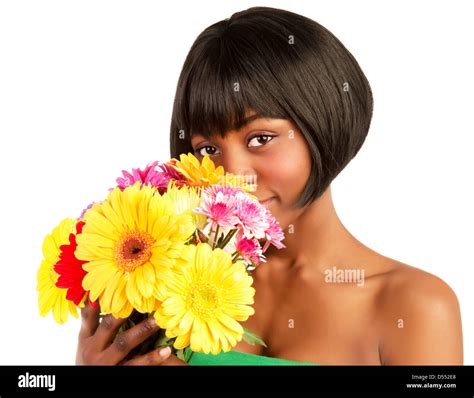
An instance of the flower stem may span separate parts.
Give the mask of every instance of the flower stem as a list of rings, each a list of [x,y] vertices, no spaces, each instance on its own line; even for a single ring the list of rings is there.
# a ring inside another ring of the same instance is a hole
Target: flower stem
[[[215,233],[213,245],[213,249],[215,249],[218,238],[219,229],[219,225],[218,223],[215,231]]]
[[[237,231],[237,229],[234,229],[230,231],[224,239],[221,245],[220,244],[220,248],[224,248],[229,242],[230,241]]]

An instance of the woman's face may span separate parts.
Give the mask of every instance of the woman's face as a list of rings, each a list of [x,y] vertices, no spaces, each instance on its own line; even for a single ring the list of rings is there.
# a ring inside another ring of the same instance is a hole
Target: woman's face
[[[204,156],[208,154],[217,166],[223,166],[226,171],[238,175],[251,176],[257,184],[257,189],[253,193],[260,201],[271,200],[265,204],[279,222],[284,230],[305,210],[292,208],[303,191],[310,175],[311,165],[311,155],[305,139],[302,134],[293,122],[285,119],[261,118],[253,112],[248,112],[247,117],[247,123],[241,129],[228,131],[223,139],[219,134],[214,134],[208,139],[199,134],[193,134],[191,141],[195,156],[201,161]]]

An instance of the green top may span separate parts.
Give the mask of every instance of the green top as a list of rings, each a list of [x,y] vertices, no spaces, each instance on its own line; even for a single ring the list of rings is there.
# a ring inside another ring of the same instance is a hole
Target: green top
[[[226,366],[230,365],[245,366],[317,366],[318,364],[293,361],[277,358],[263,356],[231,350],[227,352],[222,351],[219,355],[199,353],[193,353],[190,362],[189,360],[189,365],[194,366]]]

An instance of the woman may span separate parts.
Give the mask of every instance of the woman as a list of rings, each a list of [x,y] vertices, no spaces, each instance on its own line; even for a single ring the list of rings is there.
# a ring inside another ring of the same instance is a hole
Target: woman
[[[285,250],[267,250],[267,263],[253,272],[255,289],[255,315],[243,324],[258,334],[266,341],[268,348],[239,343],[233,351],[295,361],[331,365],[447,365],[463,363],[462,331],[458,300],[452,289],[438,277],[375,252],[361,243],[344,227],[335,210],[331,195],[331,183],[357,153],[365,140],[371,121],[373,104],[370,86],[358,63],[340,41],[326,29],[312,20],[284,10],[260,7],[240,12],[207,28],[195,41],[186,59],[178,84],[171,125],[171,157],[192,151],[199,159],[208,154],[216,164],[235,174],[257,176],[257,190],[254,194],[271,210],[285,232]],[[132,348],[158,330],[152,321],[139,324],[119,338],[114,338],[122,321],[107,317],[99,324],[97,312],[88,307],[82,312],[83,320],[78,351],[78,363],[119,363]],[[128,364],[185,364],[173,355],[160,356],[158,350],[130,360]]]

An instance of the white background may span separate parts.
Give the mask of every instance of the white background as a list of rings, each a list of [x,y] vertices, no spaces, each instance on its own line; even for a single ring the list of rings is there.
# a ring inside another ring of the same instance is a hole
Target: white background
[[[375,100],[374,117],[367,141],[358,155],[332,184],[336,208],[344,224],[359,240],[376,251],[439,276],[454,289],[461,304],[466,364],[474,364],[474,299],[473,209],[473,107],[474,79],[472,4],[459,1],[258,1],[223,2],[219,1],[18,1],[0,1],[0,159],[2,176],[0,202],[0,303],[1,309],[0,364],[73,364],[80,321],[76,318],[62,326],[39,316],[37,307],[36,274],[42,257],[41,246],[43,238],[64,217],[76,217],[89,202],[102,199],[122,170],[145,166],[151,159],[169,160],[169,125],[176,84],[185,56],[198,34],[211,24],[251,6],[264,5],[287,9],[314,19],[334,33],[355,56],[371,83]]]

